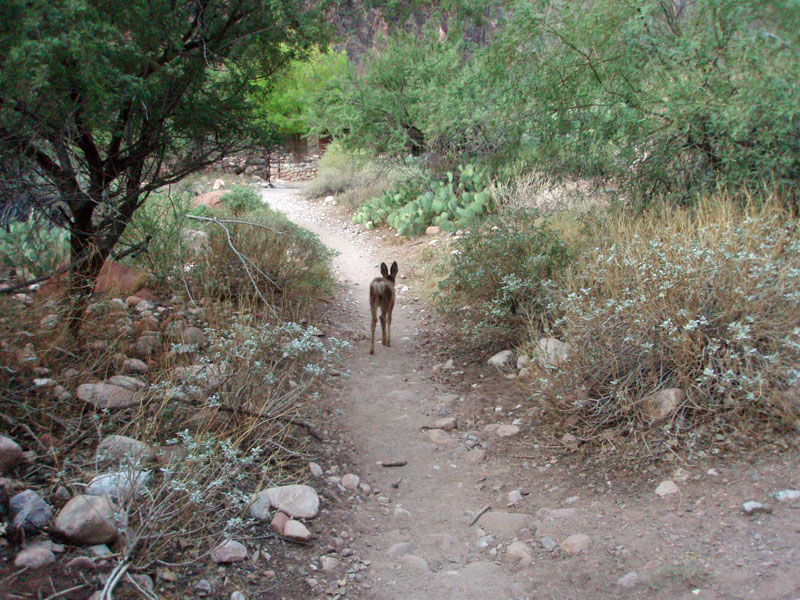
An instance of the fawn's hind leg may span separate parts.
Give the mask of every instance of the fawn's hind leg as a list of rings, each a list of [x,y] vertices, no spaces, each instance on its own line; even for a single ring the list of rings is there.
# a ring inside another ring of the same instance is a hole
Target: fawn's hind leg
[[[390,307],[387,314],[386,338],[386,346],[391,346],[391,332],[392,308],[394,307]]]
[[[387,344],[387,334],[386,313],[383,309],[380,316],[380,320],[382,328],[382,337],[381,342],[385,347]]]
[[[369,354],[374,354],[374,338],[377,319],[377,307],[375,304],[371,304],[371,337]]]

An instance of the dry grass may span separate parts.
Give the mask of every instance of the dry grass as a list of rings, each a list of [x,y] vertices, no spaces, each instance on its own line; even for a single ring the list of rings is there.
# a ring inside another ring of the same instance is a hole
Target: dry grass
[[[647,445],[661,439],[695,444],[719,433],[743,437],[763,426],[784,430],[800,425],[800,236],[794,220],[774,204],[740,204],[724,196],[703,201],[694,209],[660,208],[636,215],[622,211],[614,212],[591,234],[596,246],[579,260],[559,284],[560,292],[549,307],[556,320],[532,319],[533,338],[539,338],[543,328],[573,347],[572,360],[558,368],[541,365],[533,385],[533,398],[546,412],[570,424],[572,433],[584,440],[626,439]],[[666,422],[651,423],[643,409],[643,398],[665,388],[681,388],[686,397]]]

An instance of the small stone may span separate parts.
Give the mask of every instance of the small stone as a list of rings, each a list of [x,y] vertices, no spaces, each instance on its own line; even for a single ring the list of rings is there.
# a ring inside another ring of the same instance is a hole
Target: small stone
[[[449,445],[453,443],[453,440],[450,435],[446,432],[440,429],[432,429],[428,431],[428,440],[433,443],[437,445]]]
[[[548,536],[543,536],[539,541],[543,549],[548,552],[552,552],[556,549],[558,545],[552,537]]]
[[[658,421],[666,419],[679,407],[685,396],[684,390],[677,388],[668,388],[645,397],[642,401],[642,409],[647,419],[651,421]]]
[[[314,518],[319,512],[319,496],[313,488],[307,485],[287,485],[264,490],[255,495],[255,499],[249,510],[251,517],[266,519],[269,515],[263,516],[265,507],[268,511],[270,506],[279,510],[294,518]]]
[[[429,226],[427,227],[426,228],[426,235],[434,235],[440,233],[441,230],[439,226]]]
[[[454,430],[456,427],[456,419],[453,417],[445,417],[437,419],[434,423],[434,427],[438,429],[442,430],[446,432]]]
[[[564,552],[571,555],[575,555],[585,551],[589,546],[591,542],[591,538],[584,534],[573,534],[568,537],[562,542],[561,547]]]
[[[66,567],[71,569],[75,569],[81,571],[89,571],[94,570],[96,567],[95,561],[90,558],[85,556],[80,556],[73,559],[66,563]]]
[[[506,551],[506,559],[510,561],[515,566],[524,568],[532,563],[532,550],[525,542],[516,541],[509,544],[509,545]]]
[[[575,448],[578,444],[578,438],[570,433],[565,433],[560,439],[562,445],[568,448]]]
[[[358,489],[360,482],[359,476],[351,473],[349,473],[342,476],[341,481],[341,485],[347,489],[352,491]]]
[[[790,489],[785,489],[787,490],[782,490],[775,493],[774,496],[778,501],[785,501],[794,500],[800,498],[800,490]]]
[[[400,557],[399,562],[403,565],[412,569],[422,571],[428,571],[429,569],[427,561],[423,558],[419,556],[411,554],[407,554]]]
[[[102,496],[107,495],[115,499],[121,499],[126,498],[132,494],[142,493],[153,477],[148,471],[138,470],[133,471],[123,471],[99,475],[93,478],[87,486],[85,493],[92,496]]]
[[[634,587],[638,583],[639,579],[639,575],[634,570],[621,577],[617,581],[617,585],[622,587],[629,588]]]
[[[53,508],[36,493],[32,490],[26,490],[15,495],[10,499],[9,504],[10,515],[12,519],[12,523],[15,528],[22,529],[29,534],[35,533],[48,525],[52,519],[54,514]]]
[[[517,425],[509,424],[501,424],[497,429],[495,433],[499,437],[510,437],[515,435],[519,433],[520,429]]]
[[[211,554],[211,558],[215,563],[222,564],[226,564],[246,560],[247,556],[247,550],[244,545],[237,541],[229,539],[222,543],[212,550]]]
[[[37,569],[55,562],[55,556],[53,552],[45,548],[39,547],[24,549],[16,555],[13,565],[17,568]]]
[[[17,465],[22,462],[24,457],[22,449],[18,444],[8,437],[0,435],[0,473],[4,473],[13,468]]]
[[[413,542],[398,542],[389,548],[387,552],[388,556],[398,557],[410,553],[413,548]]]
[[[464,455],[464,459],[467,464],[472,465],[476,465],[484,461],[486,457],[486,451],[480,448],[473,448]]]
[[[110,548],[105,544],[92,545],[87,549],[95,556],[100,558],[104,558],[108,557],[112,555]]]
[[[241,592],[239,591],[235,591],[231,593],[230,600],[246,600],[246,596]]]
[[[309,468],[313,477],[320,477],[323,475],[323,471],[322,467],[318,464],[314,462],[310,462],[312,463],[309,463]]]
[[[122,371],[126,373],[139,374],[143,374],[147,373],[148,369],[148,365],[140,359],[132,358],[128,358],[122,361]]]
[[[515,505],[522,501],[523,496],[520,490],[516,489],[508,492],[507,497],[507,507],[515,506]]]
[[[536,346],[536,357],[546,364],[554,366],[559,366],[568,361],[572,350],[569,345],[555,338],[542,338],[537,341]]]
[[[106,462],[125,463],[134,465],[140,463],[153,461],[155,458],[155,454],[152,448],[148,445],[138,440],[126,436],[110,435],[103,439],[99,445],[97,451],[97,460],[100,462]]]
[[[148,387],[147,382],[135,377],[124,375],[116,375],[109,378],[107,382],[114,385],[133,391],[139,391],[144,390]]]
[[[136,307],[139,303],[143,301],[143,299],[135,295],[133,295],[126,298],[125,302],[127,306],[132,308]]]
[[[663,497],[679,492],[679,489],[675,483],[671,480],[664,480],[656,488],[655,492],[659,497]]]
[[[208,580],[204,579],[200,579],[195,586],[194,589],[198,596],[203,597],[209,595],[212,591],[212,584]]]
[[[277,512],[272,519],[270,523],[270,527],[276,534],[280,535],[284,535],[285,525],[289,521],[289,517],[285,513]]]
[[[493,366],[499,369],[506,367],[512,359],[513,355],[513,351],[509,349],[497,353],[490,358],[489,358],[487,362],[489,366]]]
[[[113,542],[118,536],[115,518],[117,508],[107,495],[102,497],[84,495],[80,495],[71,499],[61,510],[55,520],[54,529],[58,534],[75,543],[83,545],[90,545]]]
[[[196,327],[188,327],[182,331],[181,336],[184,344],[191,345],[204,345],[206,342],[206,337],[202,330]]]
[[[762,513],[764,514],[768,514],[772,512],[772,508],[768,506],[758,502],[754,501],[749,501],[744,503],[743,503],[742,507],[745,514],[750,515]]]
[[[322,571],[329,572],[335,570],[339,566],[340,562],[338,559],[328,556],[324,556],[320,559]]]
[[[150,331],[153,332],[160,330],[160,326],[157,320],[151,316],[146,316],[134,324],[134,333],[139,334]]]
[[[712,476],[718,476],[719,474],[718,470],[715,468],[709,468],[706,473],[707,475]]]
[[[517,359],[516,364],[517,371],[521,371],[529,366],[530,362],[529,356],[525,354],[520,354]]]
[[[122,409],[139,405],[142,400],[142,396],[136,392],[112,384],[104,383],[89,383],[78,386],[77,393],[78,398],[100,409]]]
[[[311,540],[311,535],[307,528],[300,522],[292,519],[290,519],[285,525],[283,535],[290,539],[303,542]]]
[[[519,531],[524,528],[532,526],[533,519],[531,515],[520,513],[515,513],[503,511],[489,511],[482,516],[478,522],[481,528],[501,538],[510,539],[516,537]]]

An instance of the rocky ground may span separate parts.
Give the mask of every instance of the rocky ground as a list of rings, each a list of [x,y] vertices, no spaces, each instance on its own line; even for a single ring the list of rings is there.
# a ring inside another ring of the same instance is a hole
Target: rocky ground
[[[383,231],[366,232],[350,224],[332,201],[307,201],[291,187],[263,191],[265,201],[311,231],[339,253],[334,262],[338,288],[328,307],[323,333],[351,340],[352,349],[345,358],[346,376],[326,388],[313,420],[322,438],[304,451],[306,481],[298,487],[265,488],[250,507],[251,524],[242,536],[182,565],[155,565],[123,580],[114,597],[274,598],[432,599],[715,598],[797,600],[800,596],[800,483],[798,440],[765,442],[757,452],[734,454],[725,440],[692,458],[677,452],[658,462],[627,463],[611,450],[598,457],[542,428],[517,376],[526,363],[511,350],[495,357],[470,355],[454,343],[450,327],[417,297],[415,258],[422,247],[447,243],[448,237],[434,234],[409,243]],[[0,547],[0,598],[87,598],[115,573],[114,536],[104,528],[113,511],[102,499],[146,482],[147,473],[115,472],[115,461],[133,455],[164,462],[159,449],[112,435],[96,447],[99,475],[78,493],[58,488],[44,499],[14,480],[5,480],[13,519],[30,520],[31,531],[46,522],[52,535],[31,535],[24,545]],[[183,309],[134,298],[115,303],[134,340],[131,356],[119,357],[119,375],[76,387],[78,400],[113,410],[139,401],[147,374],[144,359],[159,335],[203,343],[192,313],[170,321],[164,316]],[[375,355],[368,355],[368,287],[381,261],[400,263],[391,347],[376,344]],[[34,459],[36,453],[0,436],[0,472]],[[40,385],[68,399],[72,392],[42,375]],[[188,366],[183,374],[186,380],[219,376]]]

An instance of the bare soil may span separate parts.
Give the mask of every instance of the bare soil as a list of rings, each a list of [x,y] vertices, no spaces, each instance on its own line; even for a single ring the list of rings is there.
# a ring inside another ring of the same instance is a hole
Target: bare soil
[[[330,311],[330,332],[353,339],[352,353],[345,361],[350,376],[330,392],[328,432],[345,442],[330,445],[321,463],[332,477],[355,472],[370,489],[344,492],[330,505],[316,552],[341,558],[344,546],[356,553],[331,570],[314,572],[309,586],[295,597],[341,597],[361,599],[429,599],[716,598],[793,600],[800,597],[800,500],[778,501],[771,495],[779,490],[800,488],[798,442],[787,449],[766,443],[757,452],[737,455],[711,447],[703,458],[690,460],[677,452],[658,462],[627,464],[612,452],[602,457],[567,452],[538,427],[523,387],[485,364],[485,358],[466,354],[454,342],[448,326],[415,296],[414,255],[428,243],[446,243],[439,236],[404,242],[386,230],[367,232],[350,224],[334,205],[303,199],[297,190],[266,190],[263,198],[339,252],[334,264],[340,287]],[[370,357],[368,287],[381,261],[401,263],[390,348],[378,344]],[[432,442],[429,427],[442,416],[455,416],[458,428]],[[572,556],[560,546],[573,533],[590,537],[588,548]],[[525,543],[531,559],[520,564],[506,554],[512,541]],[[520,425],[519,434],[501,439],[486,425],[515,423]],[[750,500],[768,505],[772,512],[746,515],[741,505]],[[661,498],[654,490],[666,478],[677,484],[678,492]],[[485,460],[471,465],[467,447],[475,445],[488,453]],[[521,500],[509,506],[508,491],[521,490]],[[440,369],[447,358],[454,358],[454,369]],[[388,462],[406,463],[399,467],[380,466]]]

